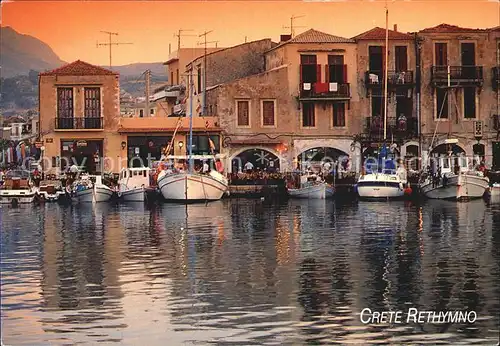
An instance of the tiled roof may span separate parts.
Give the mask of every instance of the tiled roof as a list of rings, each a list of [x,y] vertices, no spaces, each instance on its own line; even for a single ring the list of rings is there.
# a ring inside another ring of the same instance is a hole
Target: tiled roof
[[[489,30],[487,29],[479,29],[465,28],[453,25],[443,23],[438,25],[434,27],[424,29],[419,32],[422,33],[453,33],[472,32],[485,32]]]
[[[379,27],[374,28],[358,35],[353,38],[355,40],[385,40],[386,36],[386,30]],[[389,40],[411,40],[415,38],[408,34],[392,30],[388,30]]]
[[[118,73],[109,70],[101,67],[90,64],[80,60],[76,61],[68,64],[58,68],[40,73],[40,75],[76,76],[102,75],[118,75]]]
[[[271,51],[277,48],[290,43],[297,43],[301,44],[314,43],[355,43],[355,41],[351,39],[337,36],[318,31],[313,29],[310,29],[296,36],[290,40],[283,42],[272,48],[268,51]]]

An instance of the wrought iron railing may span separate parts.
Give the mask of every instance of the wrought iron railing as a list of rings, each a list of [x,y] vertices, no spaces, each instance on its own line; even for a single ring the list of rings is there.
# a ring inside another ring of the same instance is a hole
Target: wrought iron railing
[[[350,98],[350,83],[301,83],[300,88],[300,98],[316,98],[320,99],[329,98]]]
[[[387,137],[389,138],[392,136],[399,138],[410,138],[418,135],[418,123],[416,117],[387,117]],[[384,134],[384,121],[383,117],[367,117],[365,120],[365,134],[366,134],[373,138],[382,138]]]
[[[413,71],[403,71],[387,70],[387,77],[388,85],[392,87],[413,85],[415,83],[413,73]],[[370,70],[365,72],[365,84],[368,86],[384,86],[384,71],[378,70]]]
[[[473,83],[475,84],[483,82],[483,66],[449,66],[449,70],[450,82],[454,84],[459,82],[464,83]],[[431,66],[431,79],[433,83],[447,83],[448,79],[448,66]]]

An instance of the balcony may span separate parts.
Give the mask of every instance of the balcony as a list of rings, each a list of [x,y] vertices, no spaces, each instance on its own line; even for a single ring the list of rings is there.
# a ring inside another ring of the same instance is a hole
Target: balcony
[[[300,99],[306,101],[312,101],[317,100],[321,101],[332,100],[350,100],[350,83],[322,83],[301,83],[300,88]]]
[[[55,118],[55,129],[58,130],[103,130],[103,117],[75,117],[73,118]]]
[[[483,72],[483,66],[450,66],[449,74],[451,86],[480,86],[484,83]],[[441,85],[439,86],[448,85],[448,66],[431,66],[431,81],[434,86]]]
[[[409,87],[413,87],[415,83],[413,73],[413,71],[400,71],[391,70],[387,71],[388,79],[388,87],[391,88]],[[367,88],[384,88],[384,71],[378,71],[370,70],[365,73],[365,84]]]
[[[498,91],[499,90],[500,80],[500,67],[497,66],[497,67],[492,68],[492,86],[494,91]]]
[[[407,117],[406,120],[399,120],[395,117],[388,117],[387,122],[387,138],[392,138],[401,140],[404,139],[408,139],[418,136],[418,125],[417,118],[413,117]],[[384,126],[383,117],[367,117],[365,120],[365,124],[364,135],[365,139],[373,141],[379,141],[383,140],[384,134]]]

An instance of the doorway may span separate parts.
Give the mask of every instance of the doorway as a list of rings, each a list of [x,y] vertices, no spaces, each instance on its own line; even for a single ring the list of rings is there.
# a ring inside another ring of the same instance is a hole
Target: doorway
[[[475,79],[475,43],[461,43],[461,54],[462,72],[463,78],[471,79]]]

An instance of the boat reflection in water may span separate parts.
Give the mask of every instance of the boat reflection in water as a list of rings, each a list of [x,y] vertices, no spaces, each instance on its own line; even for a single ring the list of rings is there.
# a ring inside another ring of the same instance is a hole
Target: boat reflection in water
[[[31,217],[20,223],[21,209],[3,209],[1,238],[2,256],[3,339],[6,344],[149,343],[153,345],[207,343],[263,344],[270,342],[282,344],[372,343],[411,344],[426,340],[431,343],[464,344],[495,341],[498,336],[500,236],[494,225],[500,223],[500,205],[471,202],[461,204],[429,201],[419,206],[404,202],[374,203],[341,203],[325,200],[296,200],[274,205],[260,200],[230,199],[205,204],[148,206],[99,204],[62,207],[53,203],[34,208]],[[358,316],[363,309],[408,311],[409,306],[424,310],[475,310],[480,318],[472,325],[364,325]]]

